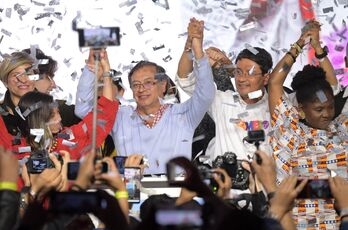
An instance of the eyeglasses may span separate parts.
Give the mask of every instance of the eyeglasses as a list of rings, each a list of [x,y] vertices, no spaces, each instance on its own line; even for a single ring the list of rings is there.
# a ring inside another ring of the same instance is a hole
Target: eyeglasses
[[[262,75],[262,73],[255,73],[253,69],[253,68],[246,72],[243,72],[241,69],[237,68],[233,70],[232,73],[234,77],[240,77],[245,75],[246,73],[247,77],[254,77],[260,75]]]
[[[145,88],[143,89],[149,90],[153,88],[153,87],[157,82],[158,81],[147,80],[143,83],[137,82],[132,83],[131,88],[133,89],[131,90],[138,91],[141,89],[141,86]]]

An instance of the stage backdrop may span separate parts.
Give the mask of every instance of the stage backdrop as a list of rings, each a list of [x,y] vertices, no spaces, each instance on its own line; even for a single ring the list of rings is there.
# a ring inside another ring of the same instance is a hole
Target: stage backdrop
[[[225,51],[231,59],[235,59],[237,53],[248,45],[263,47],[271,53],[275,64],[281,57],[298,38],[305,21],[312,17],[316,17],[322,24],[322,30],[321,35],[323,43],[327,45],[330,51],[329,56],[343,85],[348,84],[347,78],[347,71],[344,67],[344,57],[347,51],[348,30],[346,25],[348,8],[348,0],[335,0],[331,1],[315,0],[219,0],[84,0],[17,0],[0,0],[0,62],[4,53],[9,53],[36,45],[59,62],[59,68],[55,78],[59,90],[54,93],[54,97],[67,99],[68,103],[74,103],[77,83],[89,51],[78,47],[78,34],[72,30],[72,20],[77,19],[77,26],[117,26],[121,28],[121,46],[108,48],[109,57],[113,68],[123,73],[122,80],[128,88],[127,74],[136,61],[145,59],[156,62],[164,67],[168,72],[170,77],[174,79],[179,58],[182,52],[186,37],[186,29],[190,16],[205,21],[205,30],[204,47],[215,46]],[[292,70],[292,74],[305,64],[315,62],[313,55],[305,50]],[[132,98],[131,92],[127,89],[125,97]],[[5,89],[1,84],[0,92],[2,97]],[[285,84],[289,85],[291,78],[289,78]]]

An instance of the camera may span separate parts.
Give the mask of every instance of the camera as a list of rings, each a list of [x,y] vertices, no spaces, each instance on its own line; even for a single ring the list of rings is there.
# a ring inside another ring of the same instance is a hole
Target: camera
[[[214,178],[214,174],[216,174],[216,172],[213,172],[213,171],[210,166],[205,164],[200,164],[202,165],[197,165],[197,167],[201,177],[205,183],[209,186],[214,193],[218,191],[219,187],[219,186],[215,179]],[[222,178],[220,178],[224,181],[225,178],[221,175]]]
[[[103,48],[110,46],[119,46],[120,44],[120,31],[119,27],[102,27],[98,28],[91,28],[77,29],[79,40],[79,46],[82,47]]]
[[[215,160],[213,162],[213,168],[217,168],[219,167],[224,169],[232,179],[232,189],[246,190],[249,186],[249,172],[245,169],[242,166],[242,160],[237,160],[237,157],[235,153],[231,152],[227,152],[221,156],[217,156]]]
[[[264,130],[249,130],[248,132],[248,136],[243,139],[243,140],[255,145],[257,149],[258,150],[261,142],[265,140],[265,135]],[[256,160],[257,164],[261,165],[262,163],[262,161],[261,157],[257,154],[255,154],[256,158]]]
[[[45,170],[47,168],[53,168],[55,167],[54,164],[50,158],[47,150],[37,150],[33,152],[32,152],[26,164],[28,173],[31,174],[38,174]],[[63,163],[63,159],[60,154],[54,153],[57,158],[60,162],[62,165]]]

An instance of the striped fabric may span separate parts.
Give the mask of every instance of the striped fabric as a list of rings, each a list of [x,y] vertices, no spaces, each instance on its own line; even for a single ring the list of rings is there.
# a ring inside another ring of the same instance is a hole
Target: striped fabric
[[[332,170],[338,175],[348,179],[347,160],[348,135],[347,131],[348,119],[346,115],[342,114],[330,123],[328,130],[320,130],[309,127],[300,121],[298,109],[293,106],[289,99],[283,95],[273,113],[271,123],[273,130],[273,134],[270,139],[271,145],[273,149],[273,155],[277,165],[277,179],[279,183],[286,177],[290,175],[295,175],[312,179],[327,179],[331,174]],[[298,229],[336,229],[339,225],[339,218],[336,213],[333,206],[333,200],[329,199],[306,199],[302,200],[297,200],[293,209],[293,215]]]

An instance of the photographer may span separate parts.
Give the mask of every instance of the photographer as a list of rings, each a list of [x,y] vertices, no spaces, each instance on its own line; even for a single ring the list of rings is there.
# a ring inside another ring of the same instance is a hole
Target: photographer
[[[270,157],[265,152],[261,151],[257,151],[255,154],[261,159],[261,164],[257,163],[256,158],[252,161],[251,166],[258,180],[263,186],[267,194],[268,202],[270,204],[269,213],[269,217],[273,218],[279,221],[284,229],[296,229],[294,222],[291,215],[291,209],[294,201],[297,196],[304,187],[307,181],[303,180],[298,186],[297,183],[297,177],[293,176],[283,181],[278,188],[276,181],[276,166],[274,160]]]
[[[77,191],[84,191],[88,189],[94,182],[99,181],[104,181],[112,189],[115,194],[114,198],[104,191],[100,191],[100,196],[106,199],[108,205],[108,209],[97,207],[94,213],[106,226],[109,229],[128,229],[128,214],[129,210],[128,203],[128,194],[121,176],[118,171],[115,164],[111,158],[104,158],[103,160],[107,162],[109,169],[107,173],[102,173],[101,168],[101,163],[100,161],[95,164],[95,153],[92,152],[86,156],[80,166],[78,176],[74,183],[71,187],[72,190]]]
[[[117,152],[124,156],[128,156],[134,154],[141,154],[147,157],[150,166],[144,170],[144,174],[161,174],[165,173],[165,163],[170,159],[179,155],[184,155],[191,158],[192,140],[193,132],[206,112],[214,97],[215,89],[212,78],[212,74],[207,57],[205,57],[202,47],[203,39],[198,39],[194,38],[192,42],[192,48],[195,59],[195,72],[197,76],[197,87],[192,98],[181,104],[176,104],[162,103],[162,97],[167,89],[167,76],[163,68],[155,63],[146,61],[142,61],[132,68],[128,76],[129,81],[137,107],[125,106],[121,107],[118,113],[118,117],[111,132]],[[91,108],[90,102],[94,96],[93,87],[95,77],[91,71],[85,68],[80,79],[77,91],[77,99],[75,109],[75,113],[82,118]],[[201,26],[203,29],[203,22],[201,22]]]

